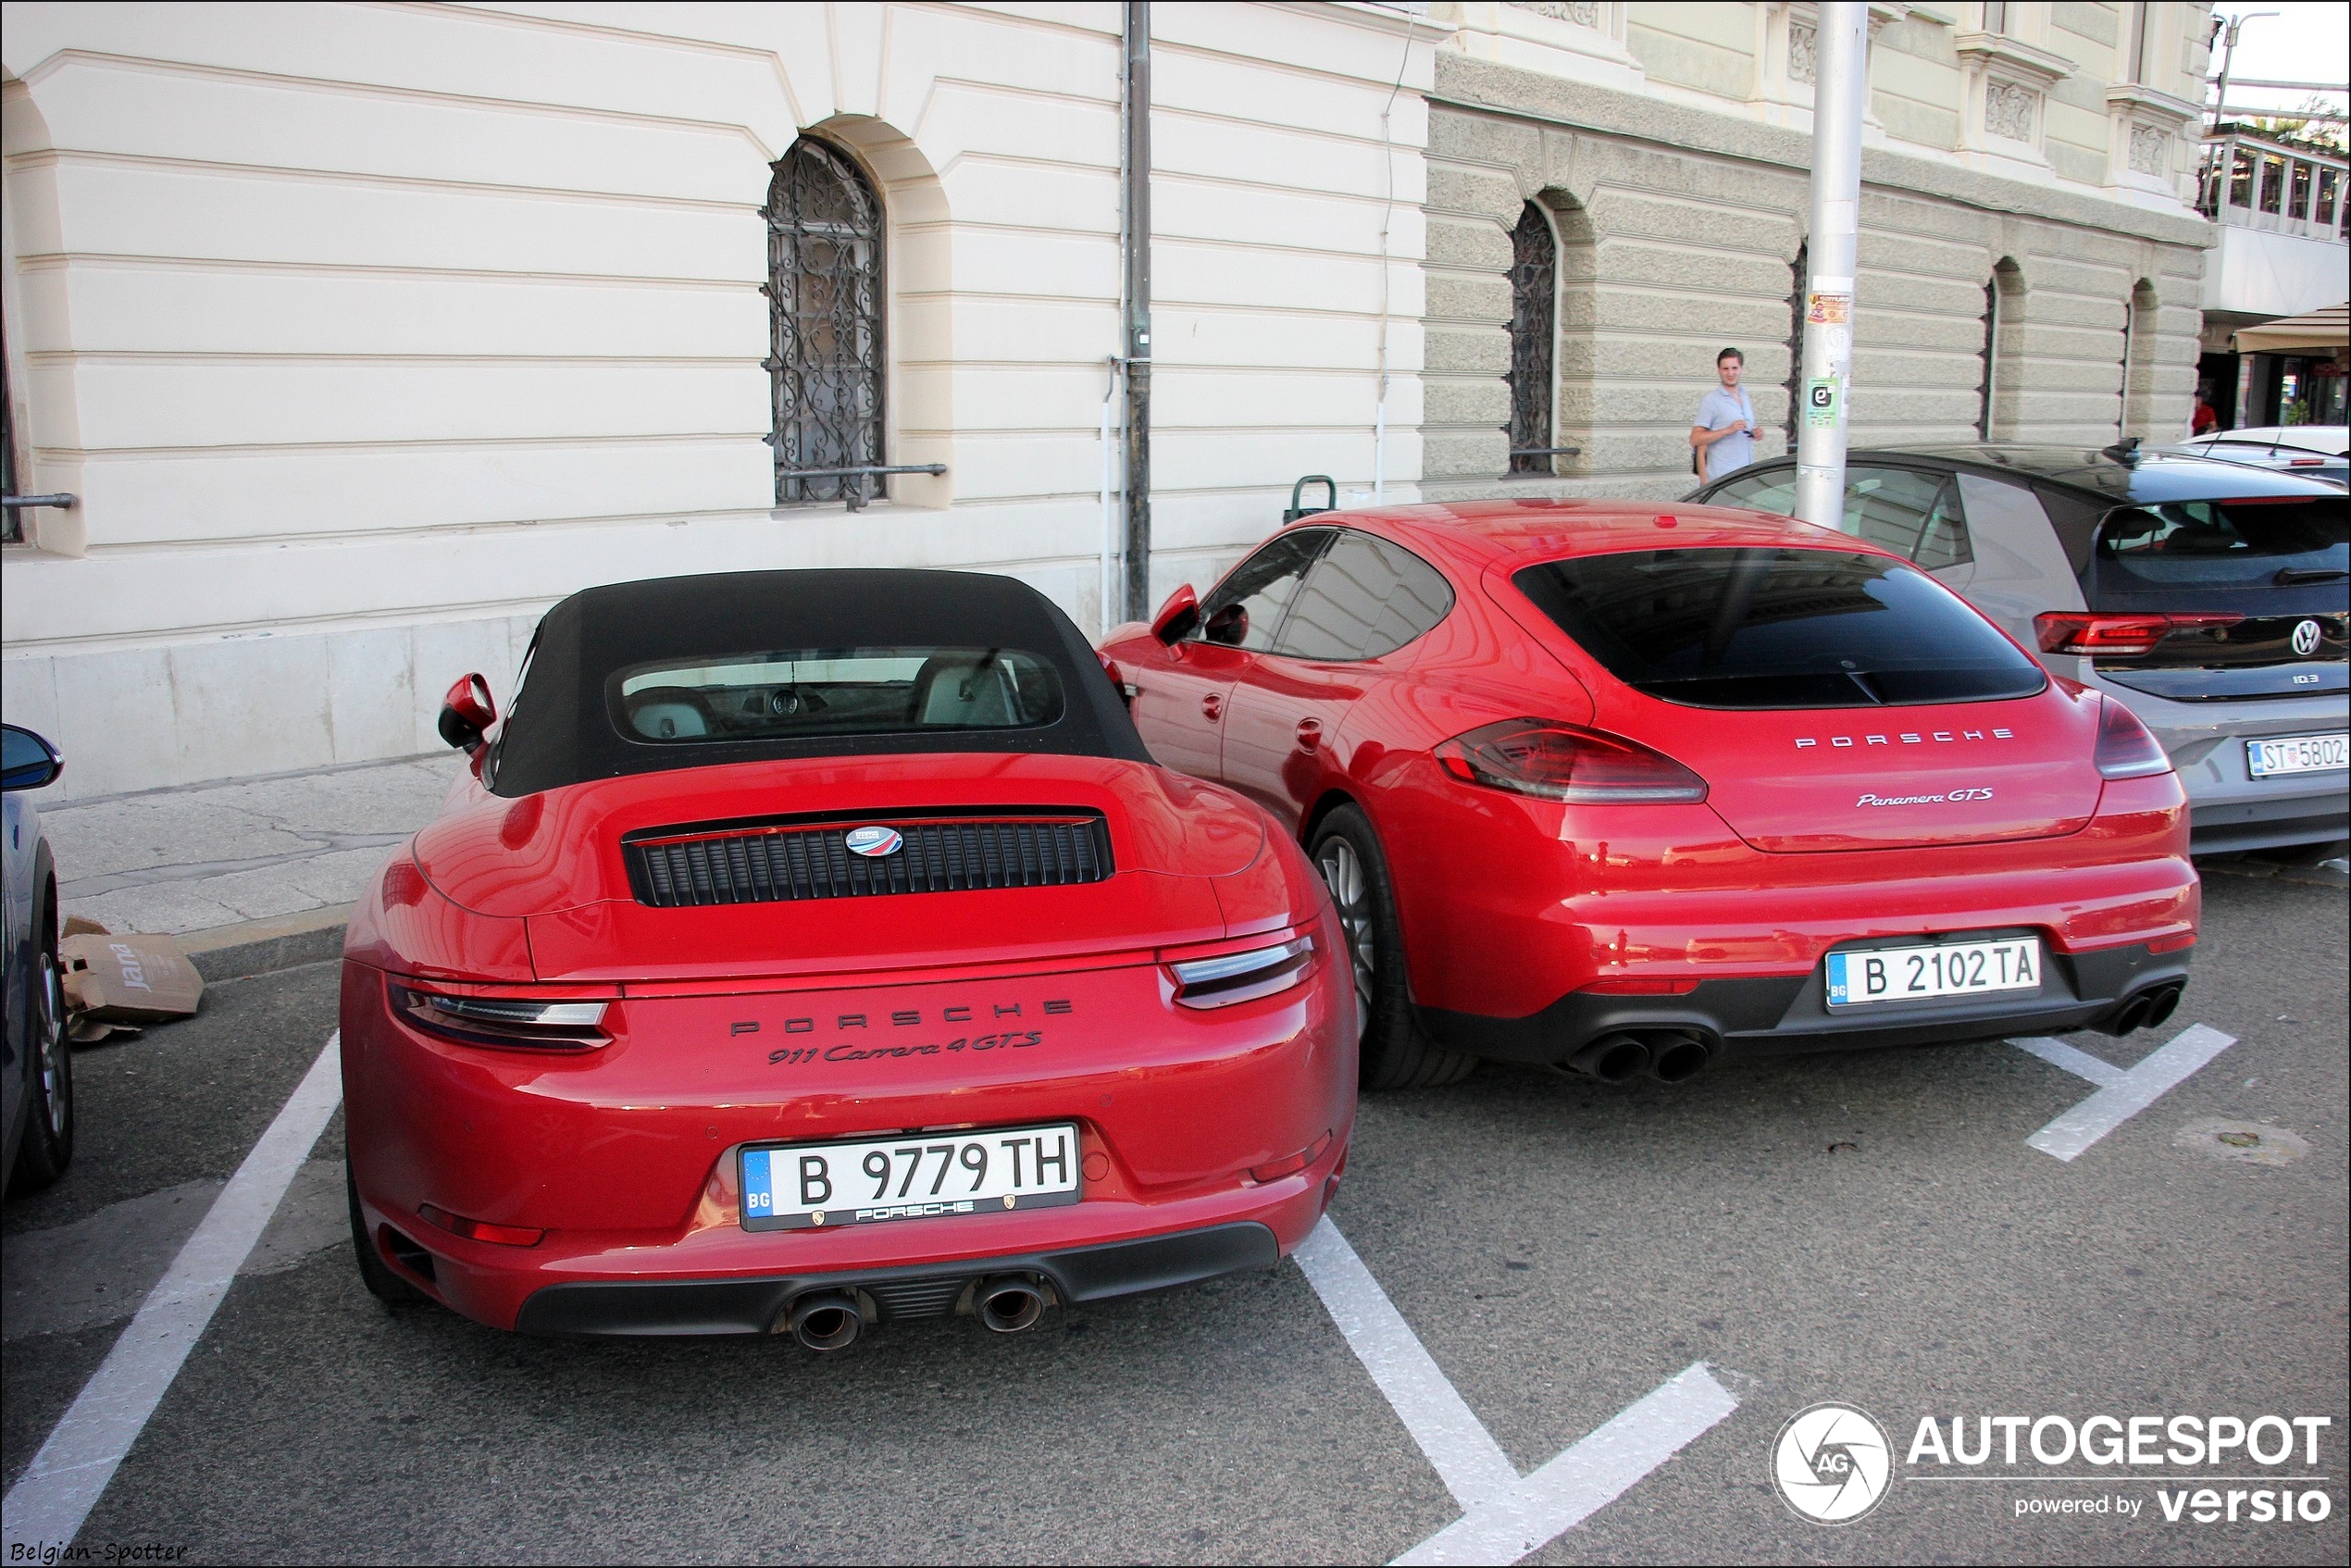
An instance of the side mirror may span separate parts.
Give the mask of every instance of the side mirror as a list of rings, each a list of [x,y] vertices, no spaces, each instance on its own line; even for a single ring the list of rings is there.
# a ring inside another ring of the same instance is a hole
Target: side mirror
[[[41,736],[19,726],[0,726],[0,790],[10,792],[41,789],[54,782],[62,774],[63,761],[56,750]]]
[[[1151,634],[1164,644],[1173,644],[1188,635],[1199,623],[1198,599],[1194,589],[1188,583],[1179,586],[1162,605],[1151,624]]]
[[[497,717],[488,682],[477,672],[461,678],[449,689],[438,718],[438,730],[444,742],[471,753],[481,744],[482,737]]]

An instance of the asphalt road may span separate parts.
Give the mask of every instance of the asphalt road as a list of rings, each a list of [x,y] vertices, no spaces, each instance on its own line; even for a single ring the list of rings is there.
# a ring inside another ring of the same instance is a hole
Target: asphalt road
[[[1368,1100],[1334,1220],[1518,1471],[1530,1472],[1686,1366],[1705,1362],[1738,1409],[1528,1561],[2345,1562],[2351,1306],[2346,1300],[2346,901],[2340,889],[2213,874],[2196,975],[2179,1014],[2158,1031],[2071,1042],[2123,1069],[2196,1023],[2237,1041],[2069,1164],[2024,1142],[2095,1086],[2007,1044],[1819,1057],[1727,1067],[1683,1086],[1610,1088],[1492,1066],[1461,1087]],[[966,1320],[889,1326],[829,1358],[779,1340],[580,1345],[496,1335],[432,1308],[387,1313],[363,1293],[342,1246],[339,1117],[79,1537],[99,1562],[110,1542],[187,1547],[186,1560],[1387,1561],[1462,1513],[1297,1265],[1160,1297],[1054,1314],[1029,1335],[994,1338]],[[318,1051],[335,1022],[331,964],[215,986],[201,1017],[80,1056],[81,1148],[58,1188],[6,1203],[7,1330],[0,1456],[11,1485]],[[2328,1416],[2317,1466],[2111,1467],[1903,1464],[1921,1418],[2054,1415]],[[1873,1513],[1838,1529],[1799,1519],[1771,1482],[1774,1437],[1790,1414],[1823,1400],[1866,1409],[1892,1437],[1895,1478]],[[2164,1520],[2157,1492],[2254,1473],[2323,1476],[2329,1517],[2293,1524]],[[2020,1502],[2108,1499],[2108,1512],[2019,1517]],[[2250,1151],[2197,1135],[2217,1118],[2252,1131]]]

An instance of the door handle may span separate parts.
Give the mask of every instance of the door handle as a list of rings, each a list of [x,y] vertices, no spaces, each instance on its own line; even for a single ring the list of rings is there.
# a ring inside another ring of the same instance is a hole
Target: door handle
[[[1318,718],[1307,717],[1298,721],[1295,732],[1298,745],[1301,750],[1312,752],[1317,749],[1322,737],[1323,724]]]
[[[1220,718],[1223,703],[1222,694],[1211,693],[1201,698],[1201,711],[1205,718],[1211,722],[1215,722]]]

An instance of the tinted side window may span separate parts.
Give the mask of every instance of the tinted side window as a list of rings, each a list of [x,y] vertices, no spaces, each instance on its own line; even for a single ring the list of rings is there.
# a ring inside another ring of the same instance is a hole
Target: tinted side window
[[[1711,492],[1707,499],[1707,504],[1748,507],[1783,516],[1792,516],[1794,512],[1797,473],[1792,467],[1743,477],[1729,482]]]
[[[1860,707],[1995,700],[2029,696],[2045,689],[2045,672],[1950,591],[1916,569],[1875,554],[1798,548],[1697,548],[1575,557],[1523,568],[1511,578],[1520,591],[1618,679],[1654,697],[1692,706],[1743,709]]]
[[[1869,542],[1908,557],[1930,571],[1972,560],[1957,485],[1947,475],[1890,467],[1857,467],[1848,469],[1844,529]]]
[[[1329,544],[1336,529],[1310,529],[1281,534],[1247,559],[1214,590],[1201,607],[1200,628],[1194,639],[1261,652],[1270,650],[1288,605],[1297,593],[1307,569]]]
[[[1392,543],[1350,529],[1340,531],[1337,541],[1313,566],[1284,628],[1276,652],[1300,658],[1337,661],[1375,658],[1399,648],[1434,627],[1450,609],[1454,596],[1443,577],[1422,559]]]

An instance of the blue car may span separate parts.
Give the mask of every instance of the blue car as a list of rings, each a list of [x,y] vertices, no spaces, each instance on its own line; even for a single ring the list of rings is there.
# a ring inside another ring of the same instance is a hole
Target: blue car
[[[44,1188],[62,1176],[71,1158],[74,1136],[71,1061],[58,956],[59,919],[54,863],[37,812],[24,795],[56,781],[64,765],[56,750],[39,735],[13,725],[0,727],[0,810],[5,812],[5,843],[0,845],[0,872],[5,872],[5,1073],[0,1075],[0,1091],[5,1097],[5,1150],[0,1151],[0,1181],[10,1191]]]

